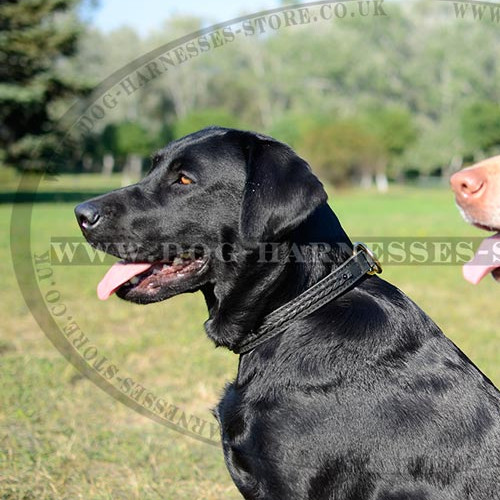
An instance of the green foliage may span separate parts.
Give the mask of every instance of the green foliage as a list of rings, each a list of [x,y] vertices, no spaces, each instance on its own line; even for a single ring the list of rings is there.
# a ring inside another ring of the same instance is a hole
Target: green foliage
[[[191,112],[185,117],[177,121],[174,127],[174,137],[179,138],[185,135],[209,126],[220,126],[232,128],[243,128],[238,118],[221,108],[214,108],[212,109],[207,109]]]
[[[86,152],[98,157],[102,157],[106,153],[122,159],[129,155],[148,156],[151,152],[152,141],[146,130],[138,122],[125,121],[118,124],[110,124],[105,127],[101,134],[95,134],[88,137]]]
[[[123,122],[116,126],[115,138],[114,142],[115,154],[118,156],[126,156],[132,154],[142,156],[148,156],[151,152],[151,141],[145,129],[137,123],[133,122]]]
[[[173,128],[170,124],[166,123],[161,126],[161,127],[158,133],[154,135],[151,141],[151,146],[153,150],[157,150],[162,148],[166,146],[170,142],[174,139],[174,132]]]
[[[366,115],[362,117],[362,121],[376,139],[382,151],[391,174],[399,174],[401,169],[402,164],[401,159],[408,148],[414,144],[417,138],[417,128],[410,112],[405,109],[393,106],[368,111]]]
[[[319,115],[294,112],[288,112],[275,120],[268,134],[288,144],[294,148],[299,148],[302,142],[311,131],[329,123],[329,118]]]
[[[75,16],[71,14],[78,0],[63,0],[27,1],[15,0],[0,3],[0,149],[4,151],[5,161],[19,168],[43,168],[58,146],[60,141],[53,109],[58,100],[71,97],[86,89],[84,85],[67,77],[59,69],[63,64],[64,59],[75,53],[77,42],[81,30]]]
[[[407,147],[414,143],[417,137],[417,131],[411,113],[404,109],[390,106],[377,109],[378,110],[368,112],[366,118],[367,125],[371,131],[377,138],[389,157],[394,158],[400,157],[403,154]]]
[[[462,114],[462,132],[467,152],[473,154],[479,152],[487,153],[500,146],[500,106],[498,102],[482,101],[478,101],[465,108]]]
[[[364,173],[376,173],[385,157],[385,151],[375,135],[358,120],[354,119],[346,119],[328,124],[321,124],[312,128],[304,135],[299,150],[303,156],[312,164],[321,177],[334,184],[339,184],[360,176]]]
[[[327,171],[338,154],[335,178],[344,181],[362,172],[375,171],[397,177],[410,168],[425,174],[460,162],[460,158],[494,152],[498,146],[498,97],[500,93],[500,32],[494,23],[474,22],[471,15],[460,20],[455,17],[454,10],[440,2],[419,0],[410,2],[384,2],[383,10],[388,15],[374,15],[374,3],[360,2],[369,15],[359,15],[358,2],[345,5],[356,15],[318,22],[267,30],[263,35],[222,37],[223,44],[198,53],[153,79],[124,100],[95,126],[94,136],[87,138],[86,150],[96,166],[109,146],[102,130],[125,121],[140,123],[149,137],[148,143],[152,150],[162,147],[171,139],[213,124],[265,131],[297,148],[306,147]],[[143,54],[206,26],[206,20],[193,17],[171,16],[160,29],[143,38],[130,28],[122,28],[109,33],[89,29],[81,39],[76,60],[64,65],[66,82],[84,78],[98,82]],[[53,52],[57,46],[53,37],[51,46],[39,57],[34,52],[47,41],[18,46],[19,54],[40,74],[26,85],[14,81],[0,87],[0,118],[13,100],[18,108],[37,114],[56,107],[44,105],[47,95],[45,68],[50,76],[55,74],[49,63],[57,60],[58,67],[71,51]],[[39,137],[47,135],[56,123],[52,120],[34,120],[50,128],[33,130],[33,121],[21,111],[14,121],[25,139],[9,149],[11,155],[29,155]],[[321,147],[313,144],[313,131],[343,121],[354,122],[358,130],[333,130],[338,137],[345,135],[345,145],[331,143],[320,152]],[[51,1],[34,3],[40,11],[50,11],[51,5],[72,3]],[[5,144],[9,121],[4,120],[0,141],[0,148]],[[8,12],[27,2],[10,2],[16,7],[0,7]],[[47,155],[57,142],[44,141]],[[190,50],[195,50],[199,40],[194,38]],[[349,146],[362,149],[347,153]],[[0,45],[5,25],[0,26]],[[374,154],[369,162],[365,158],[367,154]],[[42,25],[51,26],[49,17]],[[72,43],[61,44],[74,50]],[[35,150],[44,151],[40,143]]]

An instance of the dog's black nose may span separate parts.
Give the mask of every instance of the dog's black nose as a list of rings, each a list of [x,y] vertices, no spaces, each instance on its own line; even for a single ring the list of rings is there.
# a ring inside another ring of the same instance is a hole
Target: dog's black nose
[[[90,202],[85,202],[78,205],[75,209],[75,214],[79,224],[82,228],[87,230],[92,228],[98,223],[100,219],[100,215],[98,207]]]

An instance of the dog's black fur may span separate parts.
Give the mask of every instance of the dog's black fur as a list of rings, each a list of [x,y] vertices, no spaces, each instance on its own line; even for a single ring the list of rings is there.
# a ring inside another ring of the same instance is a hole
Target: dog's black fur
[[[500,500],[500,392],[410,299],[386,281],[368,275],[354,288],[241,358],[236,380],[228,386],[216,412],[221,428],[225,460],[234,481],[245,499],[418,500]],[[227,242],[225,259],[208,256],[202,268],[151,293],[126,287],[117,292],[122,298],[143,303],[161,300],[182,292],[202,290],[210,312],[205,330],[216,345],[234,348],[271,312],[313,285],[349,257],[350,242],[326,201],[325,191],[306,163],[284,144],[259,134],[211,127],[170,144],[156,155],[152,170],[141,182],[91,200],[76,209],[81,223],[90,209],[99,220],[83,232],[93,246],[116,239],[136,245],[133,255],[123,247],[108,247],[108,251],[124,259],[139,261],[165,259],[156,244],[160,241],[174,241],[185,247],[199,243],[210,249]],[[273,242],[278,259],[271,263],[262,261],[260,242]],[[320,254],[315,242],[327,243],[332,250]],[[181,173],[195,181],[187,186],[177,182]],[[297,248],[304,260],[296,259]],[[442,307],[459,307],[445,303]]]

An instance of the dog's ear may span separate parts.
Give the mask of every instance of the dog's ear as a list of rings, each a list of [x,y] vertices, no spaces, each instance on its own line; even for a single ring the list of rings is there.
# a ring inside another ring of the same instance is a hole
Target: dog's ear
[[[245,242],[259,242],[277,240],[295,228],[309,216],[316,208],[327,200],[327,195],[321,183],[311,170],[308,164],[288,146],[269,137],[253,135],[250,143],[246,145],[247,176],[244,190],[240,220],[240,232]]]

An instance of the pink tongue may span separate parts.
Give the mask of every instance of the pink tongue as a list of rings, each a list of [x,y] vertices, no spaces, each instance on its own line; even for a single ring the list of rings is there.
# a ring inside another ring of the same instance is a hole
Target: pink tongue
[[[464,265],[463,270],[464,279],[474,284],[478,284],[488,273],[500,268],[500,233],[499,233],[491,237],[485,239],[481,244],[478,250],[472,260]]]
[[[137,263],[117,262],[110,268],[97,287],[97,295],[100,300],[105,300],[121,286],[135,276],[147,270],[154,265],[150,263]]]

